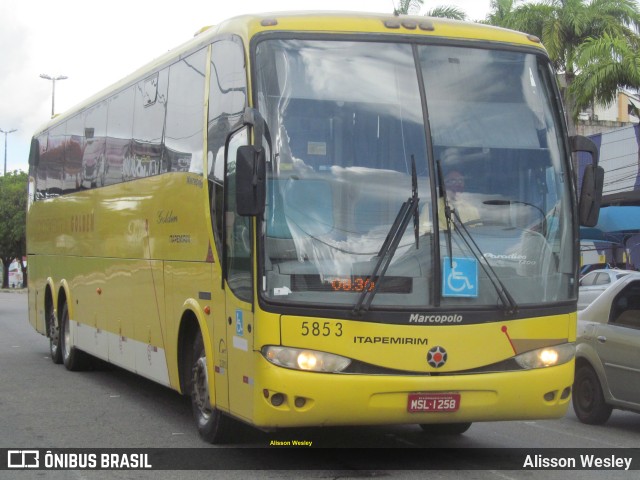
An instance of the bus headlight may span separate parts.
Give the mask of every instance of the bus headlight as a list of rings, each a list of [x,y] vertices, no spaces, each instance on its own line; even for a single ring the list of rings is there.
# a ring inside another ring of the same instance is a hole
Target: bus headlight
[[[293,348],[277,346],[267,346],[262,349],[263,356],[270,362],[279,366],[300,370],[319,372],[335,373],[340,372],[348,367],[351,362],[348,358],[326,352],[304,349]]]
[[[530,351],[513,357],[520,367],[524,369],[530,369],[541,368],[559,365],[569,362],[575,355],[575,346],[572,342]]]

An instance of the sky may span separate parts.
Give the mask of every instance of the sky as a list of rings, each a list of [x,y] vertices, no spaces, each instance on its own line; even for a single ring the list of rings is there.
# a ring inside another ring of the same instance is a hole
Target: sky
[[[0,0],[0,130],[14,132],[6,135],[0,132],[0,145],[3,165],[6,139],[6,172],[17,170],[27,171],[30,140],[33,133],[50,119],[52,106],[52,81],[40,78],[40,74],[69,77],[55,83],[55,113],[61,113],[122,78],[171,49],[190,39],[203,26],[215,24],[237,15],[292,10],[330,10],[392,13],[395,0],[207,0],[111,0],[107,3],[82,0]],[[483,20],[490,11],[490,0],[424,0],[420,14],[442,5],[457,6],[466,13],[469,20]],[[2,164],[0,174],[5,171]]]

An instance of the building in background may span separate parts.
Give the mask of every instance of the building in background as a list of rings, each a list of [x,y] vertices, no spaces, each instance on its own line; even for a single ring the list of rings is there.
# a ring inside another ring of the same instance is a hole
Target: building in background
[[[638,95],[620,90],[617,103],[607,107],[595,107],[591,113],[587,112],[583,113],[576,126],[578,133],[587,135],[598,145],[600,152],[600,164],[605,170],[602,206],[598,225],[594,228],[581,230],[581,266],[597,263],[628,269],[640,269],[640,138],[639,113],[640,99]],[[578,171],[580,175],[583,170],[584,165],[591,160],[578,156]]]
[[[580,113],[576,125],[577,133],[586,136],[607,132],[627,127],[632,127],[640,122],[640,95],[626,90],[619,90],[616,101],[607,106],[601,105],[593,105],[591,108]]]

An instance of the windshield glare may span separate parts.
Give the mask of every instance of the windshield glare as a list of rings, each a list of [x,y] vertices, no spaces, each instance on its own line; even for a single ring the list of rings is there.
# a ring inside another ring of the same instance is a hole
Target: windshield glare
[[[416,164],[418,191],[418,243],[410,221],[384,275],[379,278],[371,308],[424,308],[440,305],[497,306],[499,297],[483,265],[488,263],[519,305],[564,301],[575,295],[569,196],[564,176],[563,148],[557,110],[552,101],[551,73],[545,61],[529,53],[428,45],[343,41],[268,39],[257,44],[257,103],[273,135],[273,150],[268,168],[267,205],[260,242],[264,257],[262,293],[268,300],[293,304],[353,306],[363,292],[376,287],[370,278],[381,250],[403,203],[412,196],[412,160]],[[443,193],[463,226],[447,225]],[[437,188],[436,163],[442,167],[443,188]]]

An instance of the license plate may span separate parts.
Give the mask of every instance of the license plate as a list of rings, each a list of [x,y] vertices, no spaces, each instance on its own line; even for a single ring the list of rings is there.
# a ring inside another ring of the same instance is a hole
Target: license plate
[[[412,393],[408,395],[407,411],[411,413],[424,412],[453,412],[459,410],[460,400],[460,393]]]

